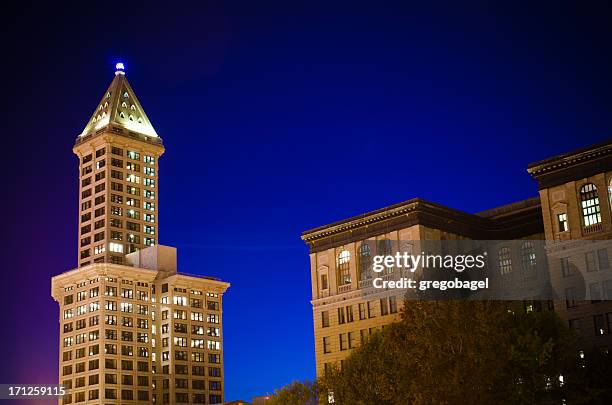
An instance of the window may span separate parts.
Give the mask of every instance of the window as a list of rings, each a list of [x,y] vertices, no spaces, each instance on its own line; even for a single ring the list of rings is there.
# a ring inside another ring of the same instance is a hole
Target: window
[[[364,303],[360,303],[358,304],[359,308],[359,319],[362,320],[366,319],[366,307]]]
[[[112,242],[109,244],[109,248],[111,252],[122,253],[124,248],[123,244]]]
[[[328,281],[327,274],[322,274],[321,277],[321,290],[327,290],[328,288]]]
[[[338,285],[340,286],[349,284],[351,283],[350,270],[350,252],[346,250],[343,250],[338,254],[337,263]]]
[[[498,262],[501,275],[508,274],[512,271],[512,264],[510,250],[508,247],[502,247],[498,253]]]
[[[601,223],[601,217],[599,199],[597,189],[595,185],[591,183],[588,183],[583,186],[580,191],[580,203],[582,212],[583,224],[584,227],[588,227],[596,224]]]
[[[339,333],[339,342],[340,350],[343,351],[348,349],[347,339],[347,335],[345,333],[341,333],[340,335]]]
[[[371,249],[369,245],[365,242],[363,242],[360,247],[359,252],[359,261],[360,277],[360,281],[365,280],[372,278],[371,270],[372,266],[372,260]]]
[[[389,297],[389,313],[393,314],[397,313],[397,297],[393,296],[394,297]]]
[[[329,317],[329,311],[322,311],[321,315],[322,323],[322,327],[325,328],[330,326]]]
[[[367,312],[368,318],[372,318],[375,317],[374,312],[374,301],[368,301],[367,304]]]
[[[573,287],[565,289],[566,305],[567,308],[574,308],[578,306],[577,301],[576,288]]]
[[[565,213],[561,213],[563,214],[557,214],[558,230],[560,232],[564,232],[569,231],[569,227],[567,219],[567,214]]]
[[[601,293],[600,284],[596,282],[594,283],[590,283],[589,286],[589,293],[591,301],[591,303],[597,303],[601,302]]]
[[[380,299],[380,302],[381,316],[388,315],[389,311],[388,306],[388,302],[386,298],[382,298],[384,299]]]
[[[561,269],[563,278],[564,277],[568,277],[572,275],[572,271],[570,266],[569,257],[565,257],[560,259]]]
[[[605,323],[604,315],[603,314],[593,315],[593,319],[595,330],[595,335],[597,336],[601,336],[606,334]]]
[[[346,322],[345,315],[345,308],[343,307],[341,307],[337,309],[338,313],[338,322],[339,324],[343,324]]]
[[[600,270],[605,270],[610,268],[610,265],[608,256],[607,249],[599,249],[597,252],[598,261]]]
[[[602,282],[602,291],[603,299],[606,300],[612,300],[612,280],[605,280],[603,281]]]
[[[521,248],[521,259],[523,271],[531,271],[535,269],[536,263],[536,257],[534,245],[532,241],[527,241],[522,243]]]
[[[589,272],[597,271],[597,265],[595,257],[595,252],[585,252],[585,257],[586,271]]]
[[[331,352],[330,346],[329,337],[323,337],[323,353],[326,354]]]

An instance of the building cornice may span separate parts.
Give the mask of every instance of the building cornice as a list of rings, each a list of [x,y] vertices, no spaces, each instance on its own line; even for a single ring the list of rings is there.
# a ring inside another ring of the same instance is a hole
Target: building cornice
[[[74,149],[75,150],[80,146],[89,142],[95,139],[99,139],[104,135],[111,135],[120,142],[122,137],[124,141],[135,141],[142,142],[155,147],[159,149],[159,156],[164,152],[163,140],[159,137],[152,137],[138,133],[139,132],[130,131],[121,127],[112,125],[108,125],[94,132],[91,132],[82,136],[78,136],[75,142]]]
[[[352,242],[366,239],[379,235],[416,225],[420,225],[475,239],[512,239],[543,232],[540,203],[536,198],[498,208],[498,212],[493,211],[478,215],[471,214],[417,198],[413,199],[368,213],[307,231],[302,234],[302,240],[309,246],[311,253]]]
[[[571,152],[556,156],[530,164],[527,170],[530,175],[538,181],[539,189],[552,187],[572,181],[592,176],[598,173],[604,172],[612,170],[612,141],[609,140],[586,148],[582,148]]]
[[[228,282],[222,281],[218,279],[206,276],[196,275],[183,273],[175,273],[164,278],[161,280],[184,280],[191,284],[205,285],[210,286],[216,289],[216,292],[224,293],[229,288],[231,284]]]
[[[154,282],[158,272],[154,270],[108,263],[96,263],[71,270],[52,277],[52,295],[56,302],[63,292],[64,288],[82,281],[88,280],[94,277],[106,276],[119,277],[127,277],[137,279],[142,282]]]

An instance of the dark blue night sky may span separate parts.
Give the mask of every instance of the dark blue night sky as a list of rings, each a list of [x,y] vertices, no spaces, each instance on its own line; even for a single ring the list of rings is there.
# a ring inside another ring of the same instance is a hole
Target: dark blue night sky
[[[1,169],[3,189],[2,330],[13,350],[1,354],[0,383],[57,382],[58,308],[50,296],[50,278],[77,265],[78,162],[70,149],[112,78],[115,62],[124,60],[129,80],[167,149],[160,162],[160,243],[178,247],[180,271],[217,276],[232,283],[224,303],[226,399],[244,399],[273,390],[293,380],[315,377],[308,251],[300,239],[301,231],[418,196],[471,213],[537,195],[536,183],[526,174],[527,163],[608,139],[612,133],[612,7],[597,2],[505,2],[501,4],[402,2],[204,2],[194,6],[174,2],[166,9],[126,2],[81,4],[30,6],[4,12],[2,103],[3,120]]]

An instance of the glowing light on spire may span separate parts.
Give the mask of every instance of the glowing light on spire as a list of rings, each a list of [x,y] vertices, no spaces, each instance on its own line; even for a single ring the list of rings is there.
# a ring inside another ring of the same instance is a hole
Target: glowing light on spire
[[[116,70],[115,75],[122,74],[124,75],[125,73],[125,67],[123,63],[122,62],[118,62],[117,64],[116,62]]]

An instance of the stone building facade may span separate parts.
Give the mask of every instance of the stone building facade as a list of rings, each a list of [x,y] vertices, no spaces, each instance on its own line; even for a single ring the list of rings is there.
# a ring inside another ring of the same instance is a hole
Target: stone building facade
[[[612,144],[609,142],[529,165],[529,171],[540,184],[540,197],[526,200],[474,214],[467,213],[420,199],[411,200],[304,232],[302,238],[309,248],[317,376],[321,376],[330,365],[341,366],[343,360],[373,332],[398,319],[404,296],[404,290],[394,292],[372,288],[371,257],[375,254],[389,254],[391,245],[402,251],[419,251],[420,241],[485,240],[525,240],[524,246],[529,246],[529,240],[546,240],[546,246],[550,245],[550,241],[572,239],[596,239],[609,240],[612,227],[610,196],[612,185],[610,177]],[[554,309],[573,327],[579,327],[585,346],[612,347],[612,307],[605,300],[612,300],[612,292],[604,289],[604,278],[612,279],[607,273],[601,272],[600,289],[601,300],[583,301],[577,304],[564,299],[542,302],[525,301],[523,307],[531,311],[534,307]],[[586,184],[592,184],[601,193],[596,215],[589,214],[596,204],[591,200],[587,212],[581,206],[587,197],[592,200],[593,193],[581,197],[581,191]],[[525,262],[524,249],[509,251],[506,260],[516,263]],[[559,271],[560,258],[552,254],[546,257],[552,272]],[[609,268],[608,256],[600,252],[597,263],[604,271]],[[400,270],[383,275],[383,279],[398,280],[405,275]],[[559,231],[559,214],[566,214],[566,222],[567,230]],[[581,251],[573,260],[578,262],[591,252]]]

